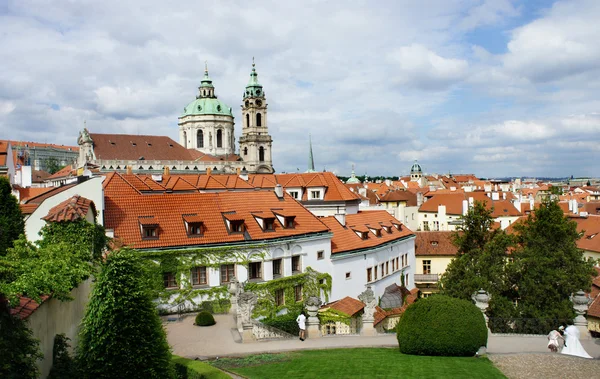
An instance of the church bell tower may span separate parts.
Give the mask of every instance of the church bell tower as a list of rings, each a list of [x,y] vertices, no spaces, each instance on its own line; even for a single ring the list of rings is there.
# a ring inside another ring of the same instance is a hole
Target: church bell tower
[[[250,74],[250,79],[247,85],[243,96],[242,113],[242,134],[239,140],[240,146],[240,155],[245,163],[247,171],[261,173],[274,173],[272,162],[272,139],[268,132],[267,115],[267,105],[265,96],[262,86],[258,81],[258,77],[253,59],[252,70]]]

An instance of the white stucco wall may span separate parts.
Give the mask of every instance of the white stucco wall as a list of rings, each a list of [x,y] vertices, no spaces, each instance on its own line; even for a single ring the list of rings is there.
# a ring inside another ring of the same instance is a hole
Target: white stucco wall
[[[103,225],[103,219],[104,201],[102,183],[105,177],[94,177],[84,182],[70,188],[44,200],[25,222],[25,232],[28,240],[33,242],[40,239],[39,232],[46,223],[42,218],[47,215],[51,208],[72,197],[75,195],[79,195],[93,201],[96,208],[97,214],[96,222]]]
[[[331,273],[333,280],[331,300],[335,300],[340,299],[346,296],[350,296],[355,298],[366,289],[367,285],[371,285],[376,297],[382,296],[386,287],[394,283],[401,285],[401,274],[403,269],[405,275],[408,275],[408,280],[405,284],[408,289],[414,288],[415,259],[414,242],[414,236],[409,239],[400,241],[364,252],[358,252],[354,254],[342,256],[336,256],[332,259],[333,269]],[[367,268],[377,266],[378,272],[377,279],[367,283]],[[401,266],[403,253],[407,255],[407,264],[393,271],[391,260],[397,257]],[[380,265],[389,261],[389,270],[387,275],[381,276]],[[350,278],[346,279],[346,272],[350,272]]]
[[[27,322],[33,333],[34,337],[40,340],[40,348],[45,357],[37,363],[41,373],[41,378],[46,378],[49,373],[52,366],[52,360],[54,339],[55,335],[64,333],[67,337],[71,339],[70,343],[73,349],[78,341],[78,332],[92,288],[92,279],[90,278],[71,291],[71,295],[74,300],[65,302],[52,298],[43,303],[34,313],[27,318]]]

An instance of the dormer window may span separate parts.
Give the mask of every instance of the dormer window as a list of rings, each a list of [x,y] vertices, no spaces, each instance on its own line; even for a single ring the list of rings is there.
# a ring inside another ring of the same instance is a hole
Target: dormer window
[[[275,215],[280,223],[283,227],[285,229],[293,229],[295,226],[295,219],[296,215],[285,211],[282,209],[272,209],[273,214]]]
[[[380,237],[382,236],[381,234],[381,230],[382,229],[378,228],[369,227],[369,229],[376,237]]]
[[[158,223],[154,216],[142,216],[138,218],[141,230],[142,239],[146,240],[157,239],[159,238]]]
[[[385,231],[389,234],[393,233],[392,232],[392,230],[390,226],[382,226]]]
[[[230,232],[233,233],[243,233],[244,231],[244,221],[242,220],[234,220],[236,221],[231,221],[230,226]]]
[[[188,237],[198,237],[203,235],[204,230],[204,226],[203,222],[200,217],[196,214],[183,215],[184,223]]]
[[[274,231],[275,229],[274,224],[275,226],[275,219],[273,218],[265,218],[264,221],[264,231]]]
[[[402,225],[397,223],[393,223],[393,225],[398,231],[402,231]]]
[[[310,190],[311,195],[311,199],[321,199],[321,191]]]
[[[291,197],[295,199],[298,199],[299,197],[299,192],[297,191],[290,191],[288,192]]]

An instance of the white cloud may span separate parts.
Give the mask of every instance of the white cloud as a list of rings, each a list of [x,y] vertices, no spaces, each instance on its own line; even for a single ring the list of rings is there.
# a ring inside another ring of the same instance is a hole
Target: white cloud
[[[389,57],[396,65],[397,71],[393,73],[394,77],[399,83],[420,89],[429,90],[442,90],[448,88],[449,86],[462,80],[466,77],[468,70],[468,65],[467,60],[451,58],[445,58],[419,44],[412,44],[408,46],[403,46],[390,53]]]

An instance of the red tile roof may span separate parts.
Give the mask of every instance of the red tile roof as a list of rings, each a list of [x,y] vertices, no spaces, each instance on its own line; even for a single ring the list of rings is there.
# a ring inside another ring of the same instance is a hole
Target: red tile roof
[[[24,188],[16,187],[16,189],[19,193],[19,198],[21,202],[22,202],[28,199],[42,194],[51,190],[56,187],[32,187]]]
[[[593,317],[600,318],[600,296],[596,296],[596,297],[590,306],[588,310],[587,315]]]
[[[28,318],[32,314],[39,308],[41,304],[29,298],[25,297],[21,297],[19,305],[15,307],[10,310],[11,314],[18,316],[21,320]],[[50,296],[46,295],[40,297],[42,303],[46,301]]]
[[[501,200],[493,200],[487,196],[485,192],[470,192],[468,193],[458,192],[451,194],[435,194],[419,208],[419,212],[431,212],[438,213],[438,205],[446,205],[446,214],[457,215],[461,215],[463,208],[463,200],[467,200],[472,197],[474,201],[478,201],[486,204],[486,208],[489,209],[493,208],[492,217],[513,216],[521,216],[521,214],[509,200],[499,199]]]
[[[80,219],[84,219],[90,210],[94,213],[94,219],[96,215],[95,206],[92,200],[76,195],[71,198],[64,201],[52,208],[46,216],[42,218],[46,221],[51,222],[74,221]]]
[[[24,214],[32,214],[42,202],[48,198],[66,190],[78,184],[76,183],[70,184],[58,187],[52,187],[47,191],[37,195],[34,195],[33,197],[26,199],[24,204],[21,204],[21,209]]]
[[[376,311],[374,314],[374,326],[378,325],[382,321],[389,316],[402,314],[406,309],[409,306],[414,303],[418,296],[418,288],[408,291],[405,287],[401,287],[401,291],[403,292],[404,303],[402,307],[394,308],[389,310],[385,310],[376,305]]]
[[[457,247],[452,242],[452,237],[455,232],[447,231],[432,231],[430,232],[416,232],[415,249],[415,256],[455,256],[457,252]]]
[[[76,169],[71,165],[67,165],[55,173],[47,177],[46,179],[54,179],[72,176],[76,176]]]
[[[179,144],[170,138],[165,136],[137,135],[115,134],[105,134],[89,133],[94,143],[94,153],[97,159],[108,160],[139,160],[143,157],[144,160],[176,160],[189,161],[193,160],[189,150]]]
[[[415,234],[399,221],[384,210],[379,211],[361,211],[356,214],[346,215],[346,226],[342,226],[334,216],[325,217],[320,220],[333,232],[332,245],[332,254],[350,251],[376,247],[392,241],[399,240]],[[363,239],[356,234],[353,230],[363,230],[368,231],[369,226],[378,227],[383,223],[402,225],[400,231],[394,227],[390,228],[391,233],[381,230],[381,237],[377,237],[369,231],[367,239]]]
[[[364,309],[365,304],[361,301],[351,297],[347,296],[332,303],[325,305],[320,309],[325,309],[330,308],[345,314],[351,317],[359,312]]]
[[[569,218],[576,222],[578,232],[582,234],[582,237],[577,242],[577,246],[581,249],[600,253],[600,215],[590,215],[586,217],[582,217],[574,216]]]
[[[287,194],[281,201],[273,191],[219,192],[201,193],[197,192],[185,193],[175,193],[143,194],[122,175],[117,173],[111,173],[104,182],[105,200],[105,228],[114,230],[115,237],[119,238],[126,244],[141,248],[175,247],[193,245],[207,245],[234,242],[257,241],[317,233],[328,232],[328,228],[316,217]],[[294,228],[285,228],[276,221],[274,231],[263,231],[252,214],[258,212],[269,214],[278,209],[295,216]],[[153,216],[159,222],[158,239],[143,239],[140,228],[139,216]],[[184,225],[183,215],[197,214],[204,224],[202,237],[189,238]],[[227,213],[235,211],[235,217],[245,220],[245,233],[229,233],[224,217],[231,217]]]
[[[390,191],[384,194],[379,198],[379,202],[406,202],[408,206],[417,206],[417,198],[416,194],[409,191],[403,190],[398,190],[396,191]]]
[[[32,170],[32,182],[35,183],[43,183],[45,180],[46,179],[51,176],[51,174],[45,171],[41,170]]]

